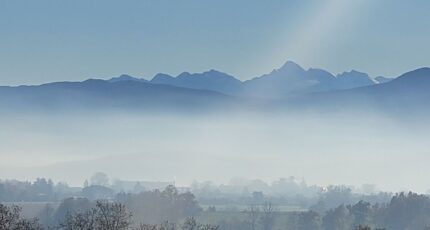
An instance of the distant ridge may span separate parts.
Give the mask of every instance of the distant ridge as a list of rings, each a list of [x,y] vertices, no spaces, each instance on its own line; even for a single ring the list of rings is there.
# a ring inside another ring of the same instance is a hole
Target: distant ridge
[[[348,89],[372,85],[376,82],[372,80],[368,75],[368,74],[360,72],[355,70],[351,70],[350,72],[345,72],[336,76],[337,82],[337,89]]]
[[[120,109],[145,111],[160,110],[181,110],[185,111],[202,110],[218,108],[253,108],[259,110],[284,110],[302,108],[324,109],[329,110],[356,108],[375,108],[392,112],[405,111],[419,111],[430,110],[428,103],[430,99],[430,68],[422,68],[408,72],[395,79],[371,79],[367,74],[356,71],[345,72],[336,76],[325,70],[312,68],[306,70],[294,62],[288,62],[282,67],[262,76],[243,82],[228,74],[216,70],[212,70],[201,73],[192,73],[184,72],[175,77],[165,74],[157,74],[150,81],[125,74],[108,80],[91,79],[80,82],[56,82],[32,86],[0,87],[0,104],[1,112],[12,109],[37,109],[51,111],[59,109],[74,110]]]
[[[274,70],[270,73],[244,82],[245,94],[258,97],[271,98],[282,98],[316,92],[320,92],[343,89],[347,89],[375,84],[368,75],[357,71],[345,72],[336,76],[325,70],[312,68],[305,70],[299,65],[291,61],[287,61],[281,68]]]
[[[161,84],[194,89],[199,89],[216,91],[225,94],[237,96],[272,99],[278,99],[315,92],[319,92],[360,87],[380,83],[376,80],[371,79],[367,74],[353,70],[349,72],[345,72],[336,76],[327,71],[322,69],[312,68],[306,70],[296,63],[288,61],[282,66],[267,74],[247,80],[243,82],[237,79],[233,76],[216,70],[211,70],[200,73],[194,73],[184,72],[175,77],[167,74],[162,73],[156,74],[150,81],[125,75],[110,79],[109,82],[126,81],[133,81],[148,82],[154,84]],[[378,78],[382,81],[388,82],[388,79]]]
[[[235,102],[235,99],[214,91],[190,89],[166,85],[158,85],[140,81],[135,81],[131,79],[121,78],[122,80],[113,81],[92,79],[81,82],[57,82],[34,86],[0,87],[0,107],[15,110],[30,110],[51,111],[62,110],[66,111],[85,110],[126,110],[150,111],[159,110],[178,110],[191,111],[195,109],[201,110],[207,108],[215,107],[219,105],[227,105]]]
[[[428,105],[430,101],[430,68],[421,68],[406,73],[386,83],[377,84],[369,86],[355,88],[346,90],[332,91],[323,93],[311,94],[291,100],[295,105],[305,106],[309,108],[315,108],[332,110],[342,108],[342,109],[359,108],[362,110],[371,109],[382,110],[394,114],[410,114],[418,112],[430,113],[430,107]]]
[[[214,70],[211,70],[206,72],[200,73],[191,74],[187,72],[182,73],[176,77],[173,77],[166,74],[158,74],[149,82],[156,84],[164,84],[187,88],[211,90],[227,94],[234,94],[240,89],[242,82],[232,76],[222,72]]]
[[[375,78],[375,81],[378,83],[386,83],[391,81],[395,78],[391,78],[380,76],[379,76]]]
[[[108,80],[109,82],[113,83],[123,81],[127,81],[144,82],[148,82],[147,80],[139,78],[136,78],[126,74],[123,74],[118,77],[114,77]]]

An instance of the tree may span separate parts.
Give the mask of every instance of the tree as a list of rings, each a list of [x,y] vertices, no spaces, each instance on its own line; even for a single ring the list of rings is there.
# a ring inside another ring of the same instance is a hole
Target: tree
[[[201,225],[199,226],[199,230],[218,230],[219,228],[219,226],[218,226],[207,224],[203,225]]]
[[[366,226],[371,224],[372,220],[372,207],[370,203],[362,201],[359,201],[358,203],[352,206],[348,206],[348,208],[353,216],[354,216],[354,226]]]
[[[417,221],[416,218],[423,214],[428,217],[430,210],[430,202],[429,198],[423,195],[419,195],[415,193],[410,192],[406,194],[402,192],[402,193],[395,195],[391,200],[387,208],[387,212],[385,218],[387,229],[400,230],[406,229],[412,225]],[[423,229],[425,227],[424,225],[419,228]]]
[[[255,205],[251,204],[245,212],[247,215],[247,223],[250,225],[251,229],[251,230],[255,230],[257,229],[257,225],[258,219],[260,215],[260,209]]]
[[[141,224],[134,230],[175,230],[177,229],[176,225],[171,223],[167,221],[164,222],[160,224]]]
[[[91,181],[91,185],[95,185],[106,186],[104,187],[109,186],[109,179],[107,175],[105,173],[101,172],[94,173],[90,180]]]
[[[359,225],[354,229],[357,230],[370,230],[372,229],[368,226],[363,225]]]
[[[85,188],[89,186],[89,183],[87,179],[84,181],[83,188]]]
[[[125,205],[118,203],[112,203],[97,201],[96,208],[97,208],[96,213],[96,220],[98,229],[102,230],[119,230],[126,229],[130,226],[131,214],[127,211]]]
[[[96,229],[96,222],[95,220],[96,216],[95,209],[91,209],[84,212],[71,214],[69,212],[67,215],[64,222],[60,225],[61,229],[66,230],[92,230]]]
[[[317,230],[321,229],[321,218],[319,214],[317,212],[313,211],[309,211],[307,212],[303,212],[299,214],[298,219],[298,229],[303,230]]]
[[[265,202],[262,207],[262,214],[260,218],[260,222],[263,229],[264,230],[270,230],[272,229],[274,224],[275,218],[276,213],[275,208],[270,202]]]
[[[188,217],[190,218],[186,218],[182,226],[181,227],[182,230],[216,230],[220,227],[216,226],[207,224],[205,225],[201,224],[196,221],[194,217]]]
[[[53,216],[54,221],[55,219],[55,224],[59,224],[63,222],[66,218],[70,218],[70,214],[80,213],[85,211],[93,207],[93,205],[88,199],[84,198],[67,198],[61,202],[59,206],[56,210],[54,215]]]
[[[104,200],[113,198],[115,193],[113,190],[107,187],[99,185],[92,185],[82,189],[82,195],[87,198],[91,200]]]
[[[202,210],[193,194],[189,192],[179,193],[176,188],[172,186],[169,186],[163,191],[156,190],[152,191],[146,191],[136,194],[127,194],[123,193],[118,195],[116,199],[127,206],[133,213],[134,219],[138,221],[144,221],[148,224],[156,224],[163,221],[176,222],[190,216],[197,216]]]
[[[21,208],[17,206],[6,206],[2,204],[0,204],[0,230],[42,230],[42,226],[38,223],[37,219],[30,219],[30,220],[22,218],[20,215],[21,212]]]
[[[123,204],[117,203],[111,203],[107,202],[97,201],[96,206],[87,210],[83,212],[76,212],[67,214],[64,222],[60,225],[60,229],[65,230],[125,230],[130,228],[131,222],[131,213],[128,212]]]
[[[333,210],[329,210],[326,214],[323,219],[323,226],[325,230],[341,230],[350,229],[353,224],[353,218],[354,218],[349,211],[344,205],[341,205]]]
[[[197,230],[198,228],[198,224],[196,220],[194,220],[196,219],[192,217],[190,218],[186,218],[186,219],[181,227],[182,229],[183,230]]]
[[[39,220],[40,223],[45,226],[49,226],[53,224],[53,217],[55,212],[55,208],[49,203],[47,203],[43,209],[39,212],[37,216]]]
[[[35,195],[34,199],[36,200],[34,201],[43,201],[52,199],[54,193],[53,190],[53,183],[51,180],[47,180],[44,178],[37,178],[35,182],[33,183],[30,191]]]

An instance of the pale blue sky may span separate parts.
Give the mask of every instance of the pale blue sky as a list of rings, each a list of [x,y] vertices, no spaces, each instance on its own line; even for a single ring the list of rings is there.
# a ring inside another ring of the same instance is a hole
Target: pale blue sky
[[[367,72],[374,76],[380,75],[395,76],[408,70],[424,66],[430,66],[430,0],[407,1],[403,0],[293,0],[252,1],[248,0],[185,0],[179,1],[155,0],[151,1],[139,0],[104,1],[86,0],[60,1],[56,0],[18,1],[0,0],[0,85],[32,84],[64,80],[80,80],[92,77],[105,78],[125,73],[150,79],[155,73],[162,72],[175,75],[183,71],[195,72],[216,69],[229,73],[241,79],[247,79],[269,72],[291,59],[306,67],[321,67],[334,73],[355,69]]]

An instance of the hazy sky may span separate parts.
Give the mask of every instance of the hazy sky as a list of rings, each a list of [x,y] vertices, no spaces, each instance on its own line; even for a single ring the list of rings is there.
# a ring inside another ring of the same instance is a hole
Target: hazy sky
[[[258,76],[280,66],[287,60],[293,60],[306,67],[320,67],[335,73],[354,68],[375,75],[395,76],[408,70],[423,66],[430,66],[430,0],[405,1],[401,0],[275,0],[268,1],[228,0],[207,1],[201,0],[167,1],[124,0],[120,1],[100,0],[84,0],[62,1],[53,0],[21,1],[0,0],[0,85],[29,84],[63,80],[80,80],[92,77],[106,78],[124,73],[149,78],[159,71],[175,75],[183,71],[198,72],[210,69],[218,69],[244,79]]]

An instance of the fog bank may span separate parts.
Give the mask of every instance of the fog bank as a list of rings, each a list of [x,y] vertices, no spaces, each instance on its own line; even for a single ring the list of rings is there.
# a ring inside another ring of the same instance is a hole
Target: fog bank
[[[232,177],[255,178],[270,181],[283,177],[293,176],[304,179],[310,184],[328,185],[333,184],[359,185],[364,184],[376,184],[378,188],[391,191],[408,190],[423,192],[430,188],[427,177],[428,171],[426,164],[430,158],[428,147],[430,132],[428,123],[420,121],[395,120],[385,116],[373,114],[306,114],[296,115],[285,113],[263,113],[257,114],[227,113],[199,114],[201,115],[154,114],[150,115],[115,113],[106,114],[96,113],[74,113],[76,114],[39,115],[35,114],[14,116],[2,115],[0,137],[0,172],[2,178],[33,179],[37,177],[48,177],[58,181],[66,181],[73,185],[82,185],[83,181],[97,171],[104,171],[113,178],[154,181],[175,181],[177,185],[189,185],[194,180],[202,181],[209,180],[219,183],[227,183]]]

